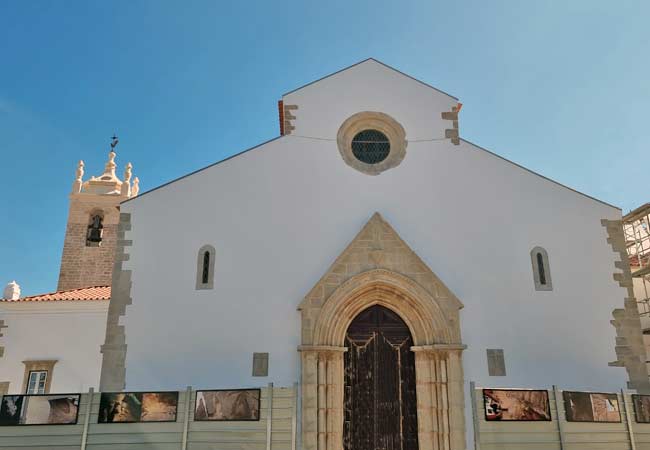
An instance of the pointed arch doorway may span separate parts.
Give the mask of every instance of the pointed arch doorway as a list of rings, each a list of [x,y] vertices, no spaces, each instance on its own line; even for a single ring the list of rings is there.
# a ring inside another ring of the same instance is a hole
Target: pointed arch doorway
[[[358,314],[349,326],[346,334],[345,345],[348,351],[344,355],[344,427],[343,446],[345,450],[418,450],[417,406],[415,372],[415,358],[411,349],[413,341],[409,328],[397,314],[384,306],[374,305]]]
[[[346,344],[346,334],[351,324],[361,313],[375,306],[381,306],[396,314],[407,326],[413,341],[410,350],[415,361],[415,374],[417,406],[417,450],[465,450],[465,411],[462,353],[466,346],[461,341],[460,316],[461,302],[408,246],[382,217],[376,212],[297,307],[301,313],[301,343],[299,347],[301,366],[301,445],[304,450],[345,450],[345,412],[345,360],[350,349]]]

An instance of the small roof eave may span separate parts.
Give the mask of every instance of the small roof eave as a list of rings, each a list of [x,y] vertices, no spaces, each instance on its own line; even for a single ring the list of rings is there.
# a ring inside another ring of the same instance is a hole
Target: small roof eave
[[[23,297],[14,300],[8,299],[1,300],[5,304],[17,303],[38,303],[61,302],[75,302],[80,301],[84,302],[95,301],[109,301],[111,294],[111,286],[93,286],[89,287],[59,291],[36,295]]]

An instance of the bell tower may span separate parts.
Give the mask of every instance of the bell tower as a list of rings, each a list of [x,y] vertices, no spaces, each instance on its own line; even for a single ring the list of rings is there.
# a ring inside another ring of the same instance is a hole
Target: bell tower
[[[114,136],[111,143],[111,147],[103,174],[98,177],[93,177],[83,182],[84,162],[79,160],[70,198],[70,205],[62,256],[57,291],[96,286],[110,286],[116,245],[120,202],[137,195],[139,190],[139,181],[137,177],[131,181],[132,163],[126,165],[122,182],[116,175],[115,148],[119,140]]]

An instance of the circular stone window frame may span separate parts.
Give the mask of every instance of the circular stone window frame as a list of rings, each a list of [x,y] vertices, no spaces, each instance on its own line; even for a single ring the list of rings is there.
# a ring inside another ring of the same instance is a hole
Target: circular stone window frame
[[[370,175],[377,175],[400,164],[406,155],[407,140],[405,131],[401,124],[389,115],[379,112],[365,111],[353,115],[343,122],[337,134],[337,144],[343,160],[351,167],[363,173]],[[390,150],[388,155],[383,161],[373,164],[369,164],[361,161],[354,156],[352,149],[352,141],[359,132],[372,129],[382,132],[387,137],[390,144]]]

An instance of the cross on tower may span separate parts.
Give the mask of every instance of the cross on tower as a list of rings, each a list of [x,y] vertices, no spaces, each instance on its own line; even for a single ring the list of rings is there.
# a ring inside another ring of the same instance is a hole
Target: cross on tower
[[[118,138],[115,134],[111,137],[112,141],[110,145],[111,147],[111,151],[114,151],[114,149],[117,145],[119,142]]]

